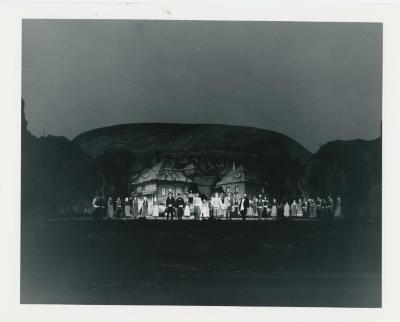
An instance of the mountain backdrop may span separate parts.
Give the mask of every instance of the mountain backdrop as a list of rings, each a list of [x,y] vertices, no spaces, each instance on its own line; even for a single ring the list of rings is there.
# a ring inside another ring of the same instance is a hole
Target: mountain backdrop
[[[147,123],[119,125],[92,130],[81,134],[71,141],[63,137],[46,136],[38,138],[31,135],[27,129],[27,123],[22,112],[22,214],[35,213],[54,215],[61,213],[80,213],[88,211],[93,194],[97,191],[107,195],[126,196],[128,188],[128,179],[163,159],[168,159],[180,168],[192,167],[198,175],[212,175],[219,178],[231,169],[234,162],[256,171],[269,183],[269,193],[280,199],[284,198],[289,199],[302,195],[323,196],[330,194],[342,196],[344,208],[353,216],[380,216],[381,184],[381,139],[371,141],[359,140],[330,142],[322,146],[314,155],[294,140],[277,132],[249,127],[220,125]]]

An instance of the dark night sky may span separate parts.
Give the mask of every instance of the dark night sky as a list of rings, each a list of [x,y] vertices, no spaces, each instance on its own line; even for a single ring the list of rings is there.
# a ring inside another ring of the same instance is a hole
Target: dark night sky
[[[88,21],[24,20],[23,25],[22,95],[26,102],[26,115],[31,132],[36,135],[49,134],[66,136],[71,139],[82,132],[99,127],[123,123],[150,122],[217,123],[252,126],[279,131],[293,138],[314,152],[319,145],[335,139],[375,138],[379,136],[381,116],[382,24],[345,23],[227,22],[159,21]]]

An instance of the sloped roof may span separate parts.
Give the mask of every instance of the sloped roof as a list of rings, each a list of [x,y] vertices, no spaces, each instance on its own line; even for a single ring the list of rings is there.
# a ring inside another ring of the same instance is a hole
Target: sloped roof
[[[193,181],[186,177],[183,172],[170,166],[163,160],[155,165],[155,166],[141,173],[131,184],[140,184],[145,182],[154,181],[160,181],[183,182],[187,182],[189,183]]]
[[[214,176],[199,176],[194,178],[194,182],[198,185],[205,186],[212,186],[212,184],[216,181],[216,177]]]
[[[189,164],[183,168],[183,171],[192,170],[193,170],[197,167],[192,163],[190,164]]]
[[[241,166],[236,169],[228,173],[224,176],[222,178],[217,184],[217,186],[228,184],[243,182],[249,182],[258,184],[267,185],[267,184],[256,172],[246,169],[242,166]]]

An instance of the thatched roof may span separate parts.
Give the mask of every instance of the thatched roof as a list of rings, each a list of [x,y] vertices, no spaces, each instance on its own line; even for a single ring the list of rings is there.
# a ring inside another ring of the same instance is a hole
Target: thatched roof
[[[242,182],[246,182],[258,184],[267,186],[267,184],[256,172],[246,169],[242,166],[241,166],[236,169],[228,173],[224,176],[222,178],[216,185],[219,186],[226,184],[238,183]]]
[[[139,184],[152,181],[160,181],[181,182],[185,182],[189,183],[193,181],[186,176],[183,172],[168,165],[165,160],[158,163],[153,167],[142,172],[131,184]]]

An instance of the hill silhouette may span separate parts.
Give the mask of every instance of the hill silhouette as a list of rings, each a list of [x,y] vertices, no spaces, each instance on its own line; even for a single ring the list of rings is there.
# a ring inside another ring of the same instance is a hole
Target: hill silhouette
[[[106,185],[115,178],[115,171],[122,167],[125,171],[124,176],[137,173],[165,158],[173,161],[178,169],[191,165],[195,166],[195,175],[212,175],[220,177],[232,168],[233,162],[258,171],[270,184],[275,193],[282,195],[288,194],[290,190],[302,164],[311,157],[311,153],[296,141],[284,135],[277,132],[249,127],[212,124],[178,124],[156,123],[141,123],[139,124],[126,124],[102,128],[86,132],[79,135],[73,140],[80,148],[94,158],[101,161]],[[126,161],[131,161],[131,167],[127,170]],[[123,164],[118,164],[123,154]],[[108,164],[115,165],[110,168]],[[116,156],[117,160],[112,156]]]

